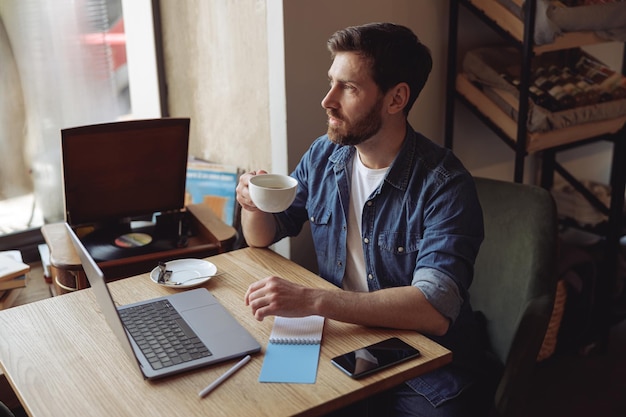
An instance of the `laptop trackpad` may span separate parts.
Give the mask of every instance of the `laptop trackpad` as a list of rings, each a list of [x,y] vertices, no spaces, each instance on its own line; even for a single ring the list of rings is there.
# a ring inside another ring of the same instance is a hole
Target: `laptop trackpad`
[[[199,288],[194,290],[178,293],[168,297],[170,301],[177,311],[182,314],[184,312],[190,310],[192,311],[198,308],[217,304],[217,300],[213,297],[209,291],[203,288]]]
[[[190,326],[206,344],[213,354],[217,356],[235,356],[242,353],[247,353],[260,348],[259,344],[219,303],[211,306],[203,307],[190,311],[189,310],[181,313]]]

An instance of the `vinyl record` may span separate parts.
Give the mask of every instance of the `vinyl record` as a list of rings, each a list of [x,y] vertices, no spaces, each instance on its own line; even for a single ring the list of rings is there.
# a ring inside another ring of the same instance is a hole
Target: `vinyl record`
[[[131,233],[127,233],[119,236],[114,240],[115,246],[122,248],[131,248],[142,247],[152,242],[152,236],[146,233],[140,233],[135,232]]]
[[[170,250],[177,248],[177,239],[181,238],[177,235],[177,229],[164,227],[148,226],[135,228],[131,228],[129,224],[122,224],[115,227],[97,229],[81,238],[82,242],[94,259],[98,262],[127,258]]]
[[[118,228],[104,229],[97,230],[83,237],[82,240],[85,246],[96,261],[105,261],[130,257],[150,252],[155,244],[158,244],[158,240],[150,230],[134,231],[128,227],[122,227]]]
[[[104,242],[90,241],[85,243],[85,247],[87,248],[89,252],[96,261],[106,261],[115,259],[119,259],[127,257],[132,253],[132,249],[126,248],[122,248],[118,247],[114,244]]]

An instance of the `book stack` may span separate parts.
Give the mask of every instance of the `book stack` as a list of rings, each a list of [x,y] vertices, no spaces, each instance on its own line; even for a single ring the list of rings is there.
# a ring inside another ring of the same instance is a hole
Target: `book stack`
[[[539,66],[531,75],[531,84],[529,88],[530,98],[538,105],[553,112],[562,111],[576,107],[589,106],[626,98],[626,77],[601,63],[583,54],[574,66],[562,65]],[[511,66],[499,75],[506,81],[519,90],[520,81],[518,77],[519,70],[518,66]]]
[[[26,287],[28,278],[28,273],[31,267],[23,262],[20,251],[16,250],[0,251],[0,310],[11,307],[24,287]]]

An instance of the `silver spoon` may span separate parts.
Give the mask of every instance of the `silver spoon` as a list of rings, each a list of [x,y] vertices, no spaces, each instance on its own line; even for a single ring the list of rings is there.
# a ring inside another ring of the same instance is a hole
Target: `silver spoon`
[[[185,283],[197,280],[214,277],[226,274],[222,272],[223,273],[218,273],[210,275],[203,276],[190,278],[183,281],[179,281],[173,282],[170,280],[165,281],[165,284],[171,286],[176,286],[185,284]]]

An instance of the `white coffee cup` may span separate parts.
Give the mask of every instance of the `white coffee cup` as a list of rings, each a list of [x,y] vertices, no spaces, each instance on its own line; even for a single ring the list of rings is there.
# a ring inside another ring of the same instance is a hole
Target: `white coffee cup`
[[[258,208],[264,212],[275,213],[281,212],[287,209],[295,199],[298,183],[296,179],[287,175],[275,174],[259,174],[250,178],[248,187],[251,199]]]

